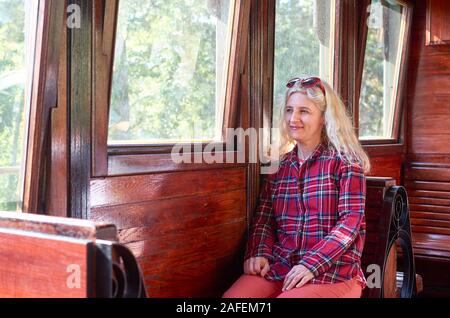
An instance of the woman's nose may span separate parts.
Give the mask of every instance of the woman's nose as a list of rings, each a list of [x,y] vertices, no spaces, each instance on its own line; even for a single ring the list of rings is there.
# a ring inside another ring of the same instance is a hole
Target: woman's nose
[[[299,122],[300,120],[300,112],[298,111],[293,111],[292,114],[290,121],[291,122]]]

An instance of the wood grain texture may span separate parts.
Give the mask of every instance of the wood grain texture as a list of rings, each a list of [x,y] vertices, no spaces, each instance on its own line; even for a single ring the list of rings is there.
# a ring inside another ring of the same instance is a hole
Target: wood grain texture
[[[101,179],[92,179],[91,184],[91,202],[93,208],[104,205],[108,206],[138,202],[150,201],[159,199],[198,195],[220,191],[228,191],[238,189],[244,189],[246,180],[244,168],[232,168],[234,169],[214,170],[181,172],[150,175],[140,175],[128,177],[116,177]]]
[[[77,5],[81,8],[81,14],[84,18],[79,29],[75,28],[69,29],[70,47],[70,100],[69,107],[70,129],[70,174],[69,193],[70,199],[69,206],[70,216],[77,218],[88,218],[91,204],[90,197],[89,181],[91,176],[91,124],[92,100],[93,96],[92,85],[92,44],[92,13],[94,2],[87,0],[70,0],[70,3]]]
[[[408,71],[407,128],[407,152],[404,164],[404,184],[408,192],[413,238],[413,244],[416,260],[416,272],[423,276],[424,296],[441,295],[450,296],[450,288],[443,292],[442,286],[450,285],[450,278],[447,273],[450,260],[450,231],[449,227],[450,213],[450,176],[449,172],[450,164],[450,115],[448,106],[450,102],[450,52],[447,45],[425,45],[426,41],[430,42],[433,33],[439,37],[440,30],[444,31],[439,21],[450,21],[450,11],[441,10],[441,6],[448,6],[448,1],[438,0],[429,1],[413,1],[415,5]]]
[[[39,1],[38,23],[36,32],[35,57],[36,62],[33,71],[33,85],[31,95],[31,104],[29,121],[24,183],[23,211],[33,213],[43,213],[43,193],[44,185],[42,184],[44,177],[47,154],[46,149],[49,139],[49,126],[51,109],[56,106],[58,91],[58,83],[61,39],[62,31],[64,28],[64,18],[65,1],[51,0],[53,1]]]
[[[111,240],[116,241],[116,228],[114,225],[102,222],[94,222],[89,220],[85,220],[57,217],[51,217],[42,215],[30,214],[24,214],[12,212],[0,212],[0,228],[6,229],[26,231],[42,234],[50,235],[54,235],[72,238],[76,238],[90,240],[97,239]]]
[[[371,171],[368,175],[369,176],[386,177],[390,177],[395,179],[397,184],[401,184],[401,180],[402,156],[398,155],[387,156],[386,155],[382,156],[371,156],[370,161],[372,166]]]
[[[450,45],[450,22],[448,19],[447,13],[450,12],[450,2],[443,0],[426,0],[426,45]]]
[[[0,297],[29,298],[37,298],[44,297],[48,298],[73,297],[80,298],[88,296],[88,281],[87,258],[88,252],[87,241],[83,242],[69,239],[56,239],[49,236],[36,236],[29,234],[10,232],[4,229],[0,229]],[[67,268],[72,264],[78,265],[80,276],[80,288],[70,288],[67,284],[70,273]]]
[[[69,171],[68,162],[69,146],[68,141],[69,137],[68,116],[68,97],[67,93],[68,89],[68,76],[67,69],[68,65],[67,56],[67,28],[62,28],[59,67],[57,108],[52,109],[51,118],[51,123],[50,160],[47,161],[47,169],[49,176],[49,183],[46,194],[46,210],[44,214],[63,217],[68,217],[68,203]]]
[[[140,154],[108,155],[108,176],[113,176],[139,174],[158,173],[178,171],[200,170],[236,167],[246,167],[245,157],[239,156],[237,152],[231,151],[229,152],[211,153],[211,158],[214,162],[206,162],[204,153],[190,153],[187,162],[176,163],[172,158],[171,153],[155,154]],[[243,163],[238,163],[240,161]]]
[[[115,37],[117,25],[118,0],[96,0],[93,6],[93,50],[94,66],[93,83],[94,91],[92,119],[93,120],[92,145],[92,176],[106,176],[108,171],[108,153],[107,146],[111,89],[114,51],[115,45]]]
[[[245,210],[245,190],[239,189],[225,192],[220,192],[204,195],[186,197],[162,199],[154,201],[133,203],[115,206],[110,206],[93,208],[91,215],[92,220],[109,223],[113,222],[122,232],[128,229],[150,227],[155,231],[152,235],[162,235],[170,231],[175,231],[184,228],[207,226],[218,224],[225,221],[232,221],[242,218],[242,211]],[[177,219],[177,223],[172,221]]]
[[[199,297],[220,296],[224,291],[241,272],[243,249],[247,233],[246,167],[234,167],[217,169],[112,177],[92,180],[92,200],[96,205],[92,207],[90,218],[94,220],[115,223],[119,230],[119,241],[127,245],[138,259],[145,278],[147,291],[150,297]],[[221,272],[225,267],[229,269],[225,275]]]

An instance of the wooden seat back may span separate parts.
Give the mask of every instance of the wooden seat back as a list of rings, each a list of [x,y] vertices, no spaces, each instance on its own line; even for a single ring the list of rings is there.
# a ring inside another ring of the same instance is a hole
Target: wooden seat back
[[[115,252],[118,246],[114,242],[116,238],[116,229],[114,225],[83,220],[60,218],[11,212],[0,212],[0,297],[29,298],[61,298],[110,297],[123,295],[124,291],[135,294],[139,292],[123,286],[123,282],[127,280],[126,274],[130,264],[125,264],[123,270],[116,261]],[[126,258],[118,258],[119,262],[133,263],[131,251]],[[124,247],[120,246],[119,251],[123,251]],[[134,281],[141,277],[133,277]]]
[[[395,185],[395,178],[367,177],[366,223],[367,234],[364,251],[362,257],[362,266],[368,280],[368,285],[362,296],[370,298],[379,298],[412,297],[416,295],[416,277],[413,250],[412,249],[410,219],[409,221],[408,201],[405,188]],[[398,264],[398,249],[402,257],[402,262]],[[374,276],[379,272],[380,277]],[[378,285],[376,279],[380,280]]]

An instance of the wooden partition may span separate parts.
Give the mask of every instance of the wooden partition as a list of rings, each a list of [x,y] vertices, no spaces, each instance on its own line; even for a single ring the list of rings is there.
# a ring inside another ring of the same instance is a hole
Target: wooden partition
[[[132,254],[126,251],[121,247],[114,243],[116,239],[116,229],[113,225],[83,220],[68,219],[11,212],[0,212],[0,297],[29,298],[72,298],[138,296],[140,287],[140,278],[138,268],[133,266]],[[119,282],[128,282],[127,286]],[[122,271],[115,270],[120,267]],[[137,278],[132,276],[138,274]],[[123,261],[123,265],[118,264]]]
[[[242,263],[243,244],[246,239],[247,222],[246,207],[246,168],[237,166],[225,169],[201,170],[112,177],[91,180],[91,219],[114,223],[119,228],[118,236],[120,241],[133,251],[142,268],[149,297],[218,297],[240,272]]]
[[[411,218],[417,269],[424,277],[424,296],[450,296],[450,275],[448,269],[450,265],[450,156],[450,80],[450,45],[448,41],[448,31],[445,27],[445,21],[450,21],[450,11],[448,11],[448,0],[417,1],[415,3],[409,63],[408,100],[408,118],[407,122],[408,138],[408,151],[404,166],[405,186],[408,191],[411,211]]]

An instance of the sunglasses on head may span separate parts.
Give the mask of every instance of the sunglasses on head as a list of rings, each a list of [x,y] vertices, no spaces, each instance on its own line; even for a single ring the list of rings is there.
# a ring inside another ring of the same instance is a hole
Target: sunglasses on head
[[[326,95],[325,88],[320,78],[316,77],[310,77],[302,79],[303,78],[296,77],[294,78],[293,78],[287,82],[286,87],[290,88],[294,86],[295,84],[299,82],[301,87],[308,88],[318,86],[321,90],[324,96]]]

